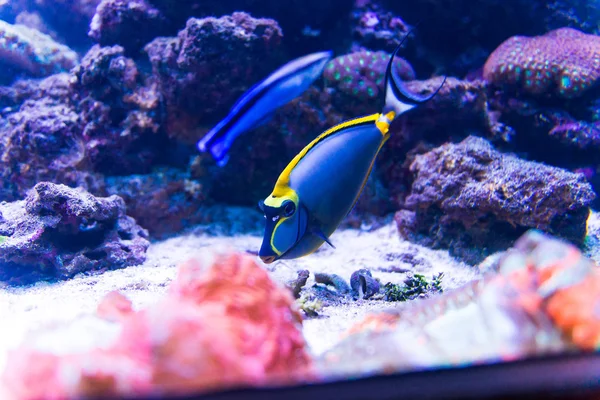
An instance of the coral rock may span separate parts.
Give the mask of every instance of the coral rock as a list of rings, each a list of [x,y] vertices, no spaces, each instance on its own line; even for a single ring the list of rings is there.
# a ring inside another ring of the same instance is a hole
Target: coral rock
[[[121,46],[103,47],[95,45],[85,55],[80,65],[72,70],[72,91],[85,126],[82,133],[85,140],[86,153],[95,171],[107,174],[120,175],[131,173],[148,173],[151,165],[166,157],[168,145],[166,135],[161,134],[158,117],[159,95],[151,84],[145,85],[133,60],[124,56],[124,50]]]
[[[421,233],[430,232],[430,244],[452,237],[456,240],[458,235],[444,230],[459,225],[473,233],[472,239],[484,240],[480,247],[493,246],[502,238],[502,233],[512,232],[513,236],[526,228],[536,228],[565,237],[577,243],[582,243],[586,232],[586,221],[589,214],[589,206],[596,196],[584,177],[561,169],[533,162],[524,161],[512,155],[505,155],[494,149],[486,140],[476,137],[469,137],[458,144],[446,144],[425,154],[417,156],[409,168],[415,175],[411,193],[406,199],[405,206],[415,212],[413,220],[404,212],[397,215],[400,230],[410,237],[406,232],[415,229]]]
[[[166,128],[169,135],[194,144],[201,138],[203,131],[198,129],[199,125],[211,126],[224,116],[234,101],[252,85],[265,77],[280,64],[278,50],[283,35],[281,30],[275,21],[270,19],[256,19],[245,13],[238,12],[219,18],[209,17],[201,19],[190,18],[187,22],[185,29],[181,30],[176,38],[157,38],[145,46],[166,105]]]
[[[103,348],[92,348],[87,351],[59,356],[35,350],[28,343],[11,354],[2,382],[6,392],[20,399],[35,399],[50,393],[57,398],[144,396],[168,396],[199,393],[240,386],[273,385],[290,384],[313,377],[312,364],[301,331],[301,316],[294,306],[291,292],[271,280],[267,272],[258,265],[252,256],[233,254],[216,254],[210,262],[193,259],[181,265],[176,279],[163,299],[139,312],[125,312],[119,319],[119,334]],[[125,301],[123,296],[112,293],[102,302],[115,309]],[[33,368],[27,364],[33,360],[38,360]]]
[[[89,35],[100,44],[104,46],[117,44],[121,45],[130,52],[135,52],[155,37],[162,36],[167,33],[166,28],[167,22],[161,12],[152,6],[145,0],[128,1],[124,0],[103,0],[99,5],[91,22]]]
[[[101,191],[103,186],[102,178],[89,171],[84,141],[81,135],[82,122],[76,110],[64,103],[55,101],[49,96],[43,99],[26,101],[17,112],[10,114],[0,127],[0,165],[2,166],[0,176],[5,184],[0,190],[0,199],[10,201],[22,198],[30,188],[40,181],[48,181],[81,187],[94,192]],[[62,83],[61,79],[49,79],[54,91],[58,91]],[[49,92],[44,90],[37,94],[43,96]]]
[[[533,95],[553,94],[563,98],[572,98],[580,96],[588,90],[596,86],[600,77],[600,36],[586,34],[571,28],[562,28],[549,32],[542,36],[533,37],[515,36],[508,39],[499,46],[489,57],[484,66],[484,78],[489,81],[502,86],[510,86],[517,87],[526,93]]]
[[[2,266],[0,273],[1,280],[17,283],[22,283],[46,278],[63,279],[69,278],[80,272],[120,268],[143,263],[148,245],[147,232],[138,226],[133,219],[125,215],[125,205],[122,199],[116,196],[105,198],[97,198],[81,189],[75,189],[62,185],[43,182],[36,185],[25,200],[1,205],[0,210],[2,217],[0,224],[0,234],[3,238],[0,255]]]
[[[351,14],[351,22],[353,26],[353,38],[358,47],[391,51],[396,47],[408,32],[409,28],[405,22],[394,13],[388,10],[376,1],[357,1]]]
[[[75,66],[78,61],[77,53],[65,46],[56,42],[49,36],[21,25],[12,25],[0,20],[0,55],[4,63],[18,68],[33,76],[45,76],[67,70]]]
[[[175,169],[160,169],[150,174],[113,177],[107,178],[106,182],[108,194],[116,194],[123,198],[127,206],[128,213],[154,237],[161,237],[184,229],[201,221],[203,212],[202,206],[206,199],[206,194],[201,182],[190,179],[189,174]]]

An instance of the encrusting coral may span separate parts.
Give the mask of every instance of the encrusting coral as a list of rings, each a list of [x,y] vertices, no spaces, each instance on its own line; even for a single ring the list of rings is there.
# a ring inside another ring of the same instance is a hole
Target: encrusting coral
[[[489,57],[484,65],[483,76],[487,80],[501,86],[517,87],[524,92],[535,96],[552,94],[562,98],[572,98],[580,96],[590,89],[596,87],[600,78],[600,36],[586,34],[575,29],[569,28],[561,28],[536,37],[514,36],[502,43]]]
[[[44,398],[50,393],[56,398],[143,396],[171,396],[244,386],[289,384],[313,377],[312,364],[301,330],[302,318],[288,289],[275,283],[251,256],[231,253],[206,255],[203,259],[192,259],[180,265],[176,279],[172,282],[166,295],[156,303],[140,311],[133,311],[128,299],[117,292],[109,293],[98,307],[98,316],[120,327],[108,345],[66,355],[58,355],[35,349],[36,338],[11,354],[1,382],[6,393],[22,400]],[[42,330],[37,337],[43,339],[46,332]]]
[[[333,87],[350,96],[363,100],[372,100],[381,97],[380,92],[383,92],[386,67],[389,61],[390,54],[380,51],[376,52],[368,51],[362,51],[344,55],[337,57],[328,63],[324,69],[323,76],[327,85]],[[415,73],[410,64],[405,60],[400,57],[397,57],[393,67],[400,78],[404,80],[415,80]]]

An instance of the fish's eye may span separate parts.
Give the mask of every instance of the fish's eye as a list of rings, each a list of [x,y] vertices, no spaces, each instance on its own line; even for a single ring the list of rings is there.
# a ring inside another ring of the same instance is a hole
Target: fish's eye
[[[285,217],[289,217],[295,213],[296,207],[295,203],[291,201],[287,201],[289,202],[286,202],[283,208],[283,214]]]

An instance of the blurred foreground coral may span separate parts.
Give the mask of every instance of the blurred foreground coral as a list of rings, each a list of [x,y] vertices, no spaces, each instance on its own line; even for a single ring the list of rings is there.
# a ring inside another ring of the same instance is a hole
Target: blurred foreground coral
[[[535,231],[529,231],[484,274],[483,278],[439,297],[412,303],[405,307],[367,316],[365,320],[354,326],[340,342],[321,356],[317,364],[320,371],[347,379],[351,376],[387,373],[440,366],[452,366],[507,361],[547,354],[584,351],[598,351],[600,347],[600,316],[597,311],[600,306],[600,271],[594,262],[584,257],[575,246]]]
[[[121,327],[108,347],[99,346],[82,352],[65,355],[58,355],[36,349],[34,339],[10,355],[2,384],[5,398],[32,399],[45,399],[120,396],[171,395],[220,389],[236,386],[281,384],[300,381],[311,376],[311,363],[301,331],[301,316],[293,307],[293,297],[288,290],[277,285],[252,257],[233,253],[226,255],[216,255],[212,261],[193,259],[180,266],[177,277],[170,287],[167,295],[155,304],[141,311],[133,311],[129,299],[117,292],[110,292],[98,307],[97,316]]]

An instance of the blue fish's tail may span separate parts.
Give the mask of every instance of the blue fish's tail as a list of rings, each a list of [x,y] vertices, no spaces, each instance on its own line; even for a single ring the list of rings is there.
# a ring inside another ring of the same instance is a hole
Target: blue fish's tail
[[[395,58],[404,42],[412,32],[411,29],[405,36],[395,49],[391,56],[386,69],[385,80],[385,105],[383,114],[393,111],[396,116],[430,100],[437,94],[446,82],[446,77],[444,77],[442,83],[435,92],[427,96],[420,95],[410,92],[400,77],[399,77],[395,68],[393,68]]]
[[[216,163],[222,168],[228,162],[229,158],[228,151],[229,153],[230,145],[226,141],[226,135],[223,135],[220,131],[220,126],[217,126],[204,136],[197,144],[198,149],[202,152],[210,152]]]

